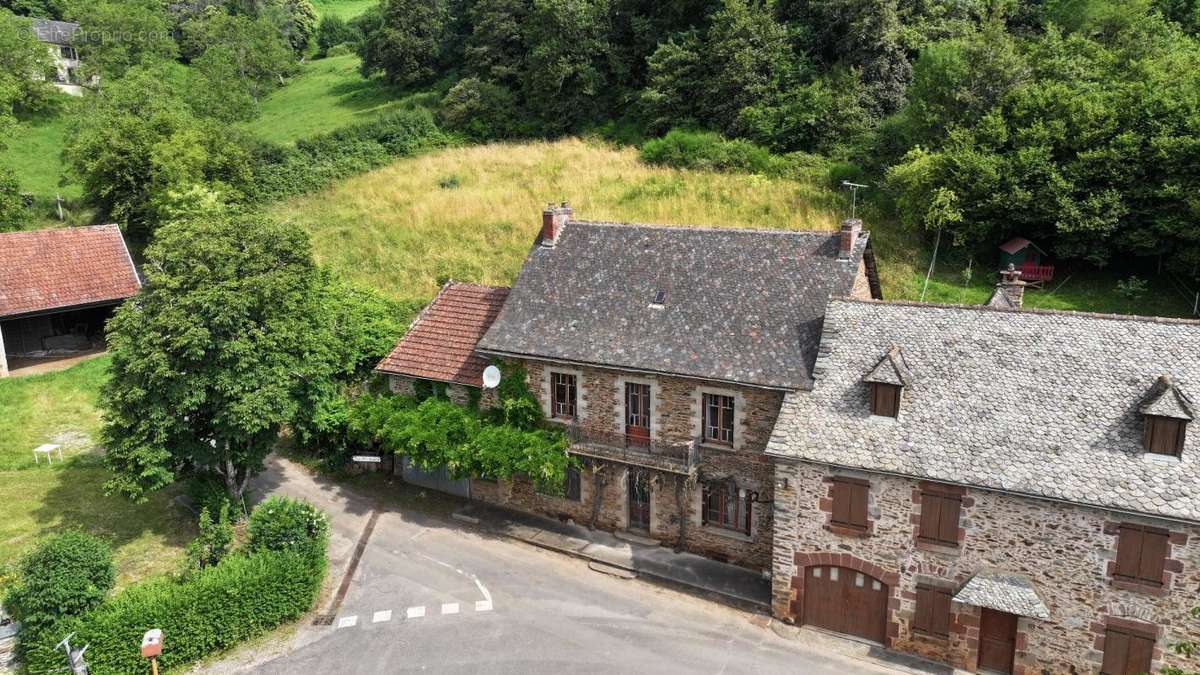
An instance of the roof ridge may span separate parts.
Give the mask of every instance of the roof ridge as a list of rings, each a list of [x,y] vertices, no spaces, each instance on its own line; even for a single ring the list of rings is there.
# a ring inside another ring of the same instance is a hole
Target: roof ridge
[[[737,227],[714,225],[647,223],[582,219],[570,219],[566,225],[574,224],[604,227],[622,227],[642,229],[698,231],[709,232],[713,231],[791,235],[830,236],[839,234],[839,230],[800,230],[769,228]],[[865,235],[870,230],[862,230]]]
[[[1200,319],[1195,319],[1142,315],[1108,314],[1103,313],[1028,307],[1014,308],[993,307],[986,305],[952,303],[944,304],[905,300],[881,300],[857,298],[848,296],[832,296],[829,303],[844,302],[858,304],[870,304],[888,306],[910,307],[926,309],[960,309],[1013,315],[1026,314],[1076,317],[1163,324],[1200,326]]]

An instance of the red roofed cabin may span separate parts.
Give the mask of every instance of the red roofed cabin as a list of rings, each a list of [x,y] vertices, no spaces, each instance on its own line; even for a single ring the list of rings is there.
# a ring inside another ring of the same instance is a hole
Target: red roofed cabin
[[[448,398],[465,405],[470,398],[469,388],[482,391],[482,373],[490,361],[474,352],[477,342],[493,323],[508,295],[509,289],[449,281],[412,324],[406,334],[376,368],[378,372],[388,374],[392,391],[403,394],[414,394],[419,383],[437,382],[445,385]]]
[[[1024,237],[1015,237],[1000,246],[1000,269],[1004,270],[1011,264],[1020,273],[1020,279],[1036,287],[1040,287],[1044,283],[1052,280],[1054,276],[1054,266],[1044,264],[1043,258],[1046,254],[1034,243]]]
[[[138,292],[141,281],[121,233],[116,225],[97,226],[0,233],[0,377],[8,375],[10,370],[42,362],[46,359],[102,351],[104,347],[104,325],[116,305]]]

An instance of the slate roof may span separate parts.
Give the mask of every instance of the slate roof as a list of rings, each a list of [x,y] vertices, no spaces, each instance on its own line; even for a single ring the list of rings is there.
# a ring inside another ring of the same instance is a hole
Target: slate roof
[[[659,226],[571,220],[563,228],[554,247],[533,246],[499,317],[478,345],[481,351],[657,372],[783,389],[808,387],[824,308],[831,294],[849,294],[869,240],[866,233],[860,234],[849,261],[838,261],[839,233]],[[665,293],[661,307],[650,307],[659,291]]]
[[[495,319],[508,294],[509,289],[462,283],[448,282],[415,320],[405,335],[375,369],[381,372],[481,387],[483,370],[488,366],[488,359],[474,353],[475,344]]]
[[[31,19],[32,29],[38,40],[54,44],[65,45],[70,44],[75,33],[80,27],[78,23],[58,21],[38,18]]]
[[[997,310],[979,306],[943,306],[836,299],[828,307],[813,391],[788,393],[766,452],[772,455],[995,489],[1200,523],[1200,430],[1190,428],[1181,459],[1143,452],[1144,420],[1139,408],[1160,377],[1166,375],[1179,391],[1194,397],[1200,392],[1200,321],[1108,316],[1034,310]],[[904,390],[897,420],[871,419],[866,376],[892,346],[899,345],[914,378]]]
[[[1019,307],[1007,293],[1005,293],[1003,288],[997,287],[989,299],[985,304],[989,307],[1000,309],[1018,309]]]
[[[988,608],[1020,616],[1047,620],[1051,615],[1029,581],[1025,576],[998,572],[981,572],[968,581],[954,597],[955,601],[975,606]]]
[[[116,224],[86,227],[60,228],[0,233],[0,317],[9,317],[77,306],[116,302],[133,295],[139,290],[141,283],[121,233]]]

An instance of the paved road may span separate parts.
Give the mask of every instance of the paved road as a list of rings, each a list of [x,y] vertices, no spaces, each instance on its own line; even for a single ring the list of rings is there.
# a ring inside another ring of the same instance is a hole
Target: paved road
[[[270,658],[241,656],[241,665],[227,662],[213,669],[218,672],[305,673],[391,673],[417,671],[456,673],[609,673],[619,671],[666,673],[783,673],[828,674],[893,672],[836,653],[822,653],[775,633],[762,618],[636,580],[621,579],[590,570],[585,562],[504,539],[495,539],[455,522],[406,510],[383,510],[332,626],[303,626],[289,641],[286,653]],[[329,486],[308,485],[288,466],[289,478],[269,488],[328,502],[322,505],[334,513],[334,557],[345,556],[368,518],[371,505],[356,504]]]

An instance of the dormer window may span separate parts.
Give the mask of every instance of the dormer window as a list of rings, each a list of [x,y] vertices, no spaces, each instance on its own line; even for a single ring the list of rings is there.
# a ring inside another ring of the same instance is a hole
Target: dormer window
[[[1185,444],[1187,423],[1194,419],[1195,409],[1191,399],[1184,394],[1166,374],[1157,380],[1140,405],[1139,410],[1144,418],[1143,445],[1147,453],[1177,457],[1181,456]]]
[[[898,418],[901,400],[904,387],[909,386],[912,381],[912,376],[899,346],[893,346],[863,380],[870,385],[870,408],[872,416]]]

